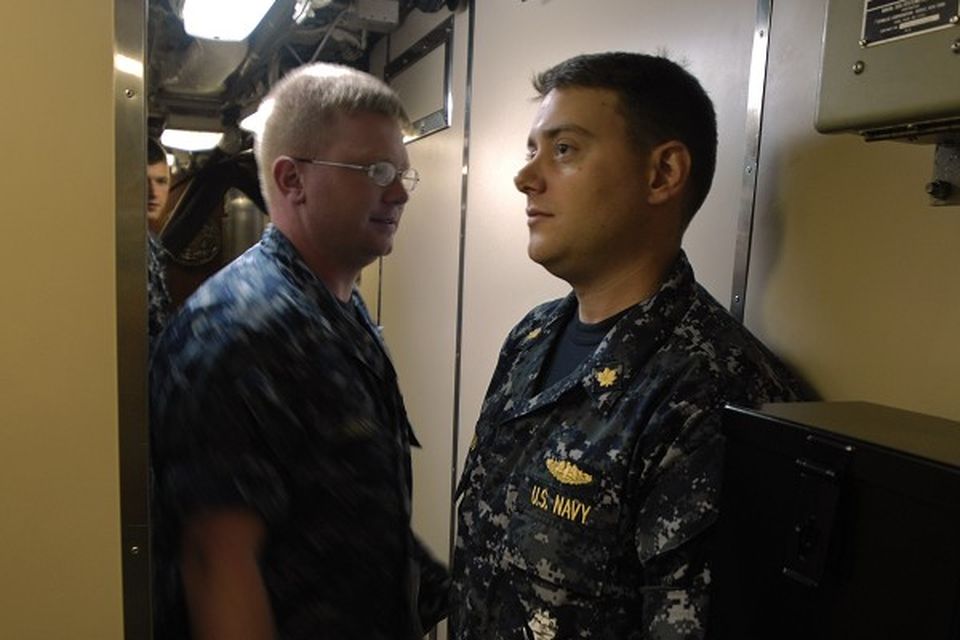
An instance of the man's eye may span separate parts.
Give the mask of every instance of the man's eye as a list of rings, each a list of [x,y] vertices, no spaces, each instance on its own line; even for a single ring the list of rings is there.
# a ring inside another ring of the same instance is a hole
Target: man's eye
[[[573,150],[570,144],[561,142],[555,145],[555,151],[556,155],[561,156],[566,155]]]
[[[528,148],[526,151],[525,156],[525,160],[530,161],[528,160],[532,160],[535,155],[537,150],[534,148]]]

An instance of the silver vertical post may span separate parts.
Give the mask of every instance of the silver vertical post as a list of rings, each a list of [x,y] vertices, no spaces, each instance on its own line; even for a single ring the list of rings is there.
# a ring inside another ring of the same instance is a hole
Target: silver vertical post
[[[115,113],[115,193],[118,425],[120,488],[121,552],[124,637],[128,640],[148,640],[151,636],[149,508],[148,473],[149,466],[147,400],[146,191],[146,42],[147,0],[114,0],[113,84]]]
[[[740,209],[738,220],[730,313],[739,320],[743,322],[745,306],[756,198],[757,177],[761,139],[763,104],[765,91],[773,0],[758,0],[748,87],[746,130],[746,147],[743,166],[743,178]]]

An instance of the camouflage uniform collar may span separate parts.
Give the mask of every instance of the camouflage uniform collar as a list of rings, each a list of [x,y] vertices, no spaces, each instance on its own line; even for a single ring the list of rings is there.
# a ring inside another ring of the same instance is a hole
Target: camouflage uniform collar
[[[577,310],[577,298],[572,292],[565,297],[547,305],[551,309],[546,313],[539,313],[540,307],[532,313],[528,322],[523,323],[516,346],[517,354],[511,376],[515,381],[512,395],[514,400],[508,402],[506,407],[511,417],[522,415],[554,401],[573,386],[575,381],[571,375],[549,388],[535,392],[552,347],[562,332],[566,321]]]
[[[566,321],[577,310],[577,300],[574,292],[558,301],[548,315],[535,317],[520,340],[517,364],[514,374],[523,382],[516,397],[528,399],[513,405],[512,416],[518,416],[551,404],[575,387],[582,386],[599,412],[606,414],[630,385],[639,368],[656,350],[689,307],[696,288],[693,270],[683,250],[655,294],[629,309],[608,332],[592,355],[564,380],[536,394],[532,393],[546,363],[551,347],[561,332]]]
[[[696,286],[692,268],[682,249],[676,260],[655,294],[628,310],[610,330],[592,355],[580,367],[580,382],[598,409],[603,413],[610,410],[625,390],[631,388],[633,378],[639,369],[659,347],[682,318],[692,301]]]
[[[342,304],[310,269],[290,241],[281,231],[271,224],[264,232],[261,241],[262,249],[277,261],[279,267],[287,275],[292,285],[318,306],[323,322],[328,324],[337,335],[346,336],[351,344],[353,356],[382,379],[396,378],[388,353],[377,328],[373,323],[359,293],[354,289],[349,304]]]

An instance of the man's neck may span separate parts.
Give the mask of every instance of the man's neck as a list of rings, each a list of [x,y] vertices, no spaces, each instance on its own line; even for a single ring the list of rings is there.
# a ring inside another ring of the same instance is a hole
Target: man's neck
[[[298,247],[294,244],[302,260],[333,296],[342,302],[349,302],[356,281],[360,273],[360,269],[351,269],[341,265],[337,265],[335,260],[326,255],[319,255],[315,252],[309,251],[310,247]]]
[[[350,301],[353,289],[360,272],[352,272],[348,273],[337,270],[325,268],[325,265],[319,264],[312,264],[308,261],[308,266],[325,286],[331,294],[340,301],[345,303]]]
[[[346,266],[339,261],[337,257],[321,251],[314,245],[310,243],[309,239],[299,226],[292,224],[287,216],[277,216],[273,222],[276,227],[293,246],[305,264],[324,285],[332,295],[342,302],[348,302],[361,269]]]
[[[679,255],[679,247],[674,251],[645,257],[621,268],[577,283],[571,282],[578,301],[578,316],[581,322],[592,324],[598,323],[653,296],[658,290]]]

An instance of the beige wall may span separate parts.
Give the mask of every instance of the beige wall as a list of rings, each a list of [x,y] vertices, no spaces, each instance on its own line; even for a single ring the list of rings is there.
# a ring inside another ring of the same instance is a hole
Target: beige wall
[[[106,639],[122,637],[118,484],[114,211],[113,2],[47,4],[2,2],[0,21],[5,27],[0,46],[0,67],[5,89],[0,114],[3,154],[1,162],[4,221],[0,242],[0,561],[0,637],[21,640],[61,638]]]
[[[934,147],[893,142],[867,143],[853,135],[820,135],[813,130],[825,0],[783,0],[775,2],[760,161],[756,227],[747,297],[747,324],[797,367],[827,400],[867,400],[960,421],[960,398],[957,375],[960,347],[956,332],[960,324],[960,207],[929,207],[924,187],[932,173]]]
[[[379,318],[396,369],[408,414],[421,445],[411,453],[414,478],[412,526],[419,537],[436,556],[446,562],[449,554],[452,507],[455,373],[462,168],[469,13],[456,13],[452,43],[453,59],[451,82],[452,112],[450,127],[407,144],[411,165],[419,170],[422,180],[405,209],[392,254],[383,259],[379,281],[377,263],[364,271],[362,291],[368,301],[375,297],[374,284],[381,284]],[[379,43],[371,58],[372,71],[379,74],[388,60],[394,60],[452,14],[445,9],[428,15],[414,9],[401,28]],[[422,95],[417,92],[411,101],[403,89],[437,96],[437,80],[416,67],[407,73],[400,90],[409,107]],[[445,623],[440,624],[437,635],[441,640],[447,637]]]
[[[411,164],[421,173],[421,182],[406,207],[393,254],[383,259],[380,319],[397,370],[408,413],[422,447],[413,451],[414,493],[413,527],[432,551],[445,561],[448,555],[451,510],[456,328],[462,160],[468,24],[468,13],[458,13],[455,18],[452,45],[454,53],[451,88],[453,98],[451,127],[407,144]],[[402,28],[382,42],[376,53],[383,60],[393,60],[452,14],[446,10],[428,15],[415,10],[409,15]],[[405,86],[430,88],[430,95],[436,94],[437,85],[418,73]]]

